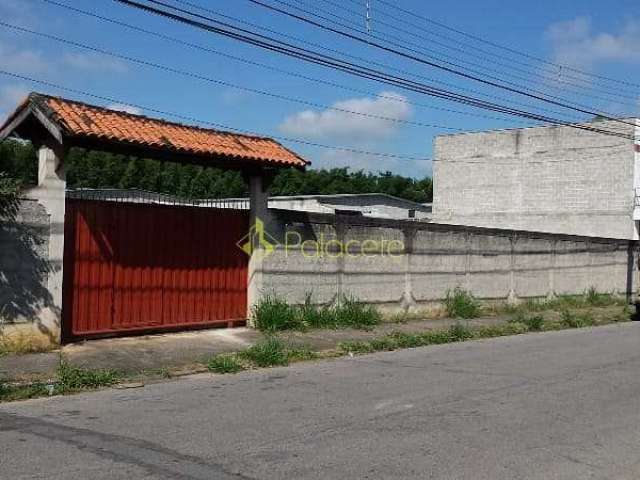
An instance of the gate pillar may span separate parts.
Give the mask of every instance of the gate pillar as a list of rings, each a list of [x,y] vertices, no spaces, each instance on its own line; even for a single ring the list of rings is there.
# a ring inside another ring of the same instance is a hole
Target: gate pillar
[[[61,341],[64,238],[65,200],[65,193],[66,183],[62,149],[53,149],[48,146],[41,146],[38,151],[38,185],[25,192],[26,197],[35,200],[44,207],[49,216],[48,258],[43,259],[46,265],[47,273],[44,285],[49,294],[49,298],[45,299],[40,307],[33,324],[35,330],[34,334],[40,334],[45,336],[49,343],[57,344]]]

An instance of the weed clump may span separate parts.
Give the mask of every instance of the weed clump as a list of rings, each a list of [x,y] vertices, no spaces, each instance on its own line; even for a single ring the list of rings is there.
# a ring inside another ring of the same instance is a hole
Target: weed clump
[[[533,331],[541,331],[545,324],[543,315],[538,315],[528,316],[521,312],[509,320],[509,323],[518,323],[522,324],[526,326],[528,330]]]
[[[118,371],[110,369],[102,369],[94,370],[73,366],[63,359],[60,360],[57,371],[58,381],[56,385],[56,389],[58,393],[66,393],[86,389],[93,389],[116,384],[121,380],[121,375]]]
[[[560,324],[566,328],[581,328],[594,325],[595,321],[591,314],[587,313],[577,313],[566,310],[561,313],[561,319]]]
[[[289,305],[285,300],[273,295],[267,295],[257,303],[253,310],[256,328],[265,332],[272,332],[287,330],[304,330],[310,328],[353,328],[368,329],[378,324],[382,317],[379,311],[373,306],[365,304],[352,297],[344,296],[334,305],[318,305],[313,302],[312,296],[308,294],[303,305],[297,306]]]
[[[273,336],[271,336],[238,353],[239,357],[252,363],[259,367],[282,366],[288,365],[289,361],[285,345],[281,340]]]
[[[239,360],[236,355],[220,354],[209,359],[207,363],[207,367],[209,371],[222,374],[235,373],[245,370],[246,368]]]
[[[259,330],[267,332],[273,332],[283,330],[299,329],[301,327],[299,315],[295,308],[287,303],[285,300],[274,295],[265,295],[253,308],[253,316],[255,320],[255,325]]]
[[[445,301],[445,305],[448,316],[455,318],[471,319],[480,316],[481,310],[480,304],[476,298],[470,293],[460,287],[456,287],[455,289],[447,291]]]

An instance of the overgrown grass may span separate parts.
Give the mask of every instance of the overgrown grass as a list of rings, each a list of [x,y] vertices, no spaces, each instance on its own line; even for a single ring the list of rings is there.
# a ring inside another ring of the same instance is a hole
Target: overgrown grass
[[[470,293],[460,287],[457,287],[452,290],[447,291],[445,302],[446,311],[449,317],[456,318],[470,319],[480,316],[481,308],[479,301]]]
[[[6,382],[0,381],[0,401],[11,401],[22,400],[52,395],[67,394],[86,390],[90,390],[113,385],[122,380],[121,374],[115,370],[106,369],[94,370],[86,369],[70,365],[67,361],[61,358],[57,371],[58,380],[52,383],[34,382],[28,385],[13,385]]]
[[[580,328],[594,325],[595,321],[593,317],[590,313],[578,313],[566,310],[561,313],[561,319],[560,323],[566,328]]]
[[[36,382],[29,385],[11,385],[5,381],[0,380],[0,401],[14,401],[23,400],[40,397],[48,395],[49,390],[46,384],[41,382]]]
[[[526,325],[530,331],[541,331],[544,327],[545,323],[543,315],[536,315],[530,316],[520,312],[517,315],[509,320],[510,323],[518,323]]]
[[[87,369],[71,365],[65,360],[61,358],[57,371],[58,381],[56,385],[56,393],[68,393],[81,390],[89,389],[93,389],[116,384],[122,379],[122,375],[118,371],[111,369]]]
[[[255,306],[253,312],[256,327],[260,330],[266,332],[273,332],[285,330],[305,330],[309,328],[355,328],[368,329],[380,323],[382,316],[374,306],[364,304],[353,297],[343,296],[335,305],[327,306],[318,305],[314,303],[311,295],[307,295],[304,304],[300,306],[289,305],[286,301],[273,295],[266,295]]]
[[[469,340],[522,334],[534,331],[567,329],[595,325],[594,319],[588,314],[579,314],[567,311],[562,317],[561,322],[545,322],[542,316],[524,317],[523,321],[513,320],[505,324],[500,324],[485,326],[471,327],[461,324],[457,324],[448,328],[416,333],[395,332],[369,341],[351,341],[339,343],[339,348],[342,352],[356,354],[372,353],[379,351],[390,351],[400,349],[467,341]],[[614,318],[614,322],[619,320]]]
[[[239,357],[250,362],[258,367],[264,367],[288,365],[289,361],[286,346],[283,341],[275,337],[269,337],[246,349],[238,354]]]
[[[251,368],[259,368],[288,365],[292,362],[298,361],[309,360],[318,357],[317,353],[307,346],[294,346],[283,341],[275,336],[270,336],[248,348],[239,352],[231,354],[220,354],[213,357],[208,361],[207,366],[208,370],[217,373],[225,374],[228,373],[234,373]]]
[[[209,359],[207,363],[207,367],[209,371],[222,374],[235,373],[245,370],[246,368],[239,360],[236,354],[219,354]]]
[[[262,331],[271,332],[282,330],[297,329],[301,328],[300,321],[300,316],[294,307],[288,304],[285,300],[270,294],[262,297],[258,303],[253,307],[253,315],[256,328]]]
[[[570,309],[596,307],[619,306],[625,306],[627,302],[626,298],[608,293],[597,292],[595,288],[591,286],[583,295],[562,295],[549,299],[528,299],[516,305],[507,305],[503,306],[500,313],[515,314],[524,314],[534,312],[540,312],[552,310],[563,311]]]

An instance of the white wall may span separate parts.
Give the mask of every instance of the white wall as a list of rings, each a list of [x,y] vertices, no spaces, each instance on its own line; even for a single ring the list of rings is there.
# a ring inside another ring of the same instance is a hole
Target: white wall
[[[632,140],[583,131],[569,127],[540,127],[534,128],[449,135],[437,137],[435,143],[433,222],[616,238],[634,239],[635,230],[632,217],[634,201],[634,146]],[[589,124],[604,129],[613,129],[633,135],[634,126],[606,121]]]

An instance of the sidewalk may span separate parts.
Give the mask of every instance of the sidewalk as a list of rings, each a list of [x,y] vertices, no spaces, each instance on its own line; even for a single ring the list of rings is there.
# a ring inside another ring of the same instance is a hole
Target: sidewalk
[[[216,329],[121,338],[100,339],[67,345],[56,351],[35,354],[9,355],[0,358],[0,378],[15,381],[46,380],[55,378],[61,352],[72,365],[93,369],[107,368],[116,369],[128,375],[133,375],[165,369],[174,374],[202,371],[202,364],[212,355],[242,350],[261,340],[265,335],[257,330],[246,328]],[[366,340],[396,331],[415,332],[447,327],[459,321],[452,319],[431,320],[416,320],[403,323],[383,323],[369,331],[349,329],[339,330],[310,330],[306,332],[281,332],[280,337],[296,344],[305,344],[316,350],[334,349],[341,341]],[[506,317],[484,317],[466,321],[470,325],[488,325],[506,322]]]

